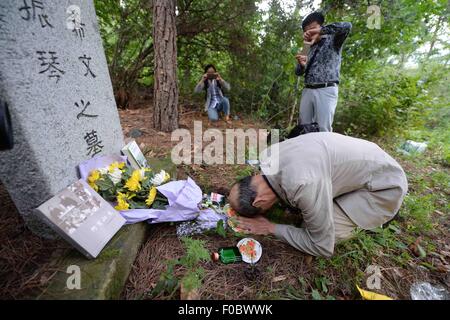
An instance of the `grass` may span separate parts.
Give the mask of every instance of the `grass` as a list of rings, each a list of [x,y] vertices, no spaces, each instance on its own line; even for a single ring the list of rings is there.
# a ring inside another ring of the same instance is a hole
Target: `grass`
[[[162,295],[167,294],[171,297],[174,295],[176,290],[178,290],[181,284],[188,293],[200,287],[204,277],[205,270],[199,266],[200,262],[209,260],[210,256],[208,251],[204,246],[204,241],[190,238],[191,237],[183,237],[182,240],[185,252],[185,253],[180,259],[168,259],[166,262],[166,270],[162,273],[156,286],[149,292],[146,295],[152,298]],[[183,276],[179,277],[174,275],[174,270],[178,265],[185,270]]]

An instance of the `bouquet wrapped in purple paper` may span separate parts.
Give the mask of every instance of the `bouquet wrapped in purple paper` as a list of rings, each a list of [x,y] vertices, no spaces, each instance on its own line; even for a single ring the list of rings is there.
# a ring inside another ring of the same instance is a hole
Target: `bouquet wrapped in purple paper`
[[[106,200],[113,203],[115,207],[127,221],[128,224],[147,220],[148,223],[175,222],[193,220],[199,217],[208,216],[207,212],[201,216],[202,191],[192,179],[173,181],[169,182],[170,176],[163,170],[157,173],[153,172],[151,168],[146,168],[138,170],[133,170],[126,165],[126,157],[115,155],[111,156],[102,156],[87,160],[79,165],[80,177],[87,180],[91,187],[95,190]]]

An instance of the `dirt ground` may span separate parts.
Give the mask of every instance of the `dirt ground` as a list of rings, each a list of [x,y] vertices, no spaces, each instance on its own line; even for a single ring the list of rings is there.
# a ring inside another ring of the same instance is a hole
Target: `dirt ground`
[[[246,278],[245,272],[250,267],[244,263],[226,265],[210,261],[200,264],[207,271],[199,292],[201,299],[249,299],[262,298],[261,293],[265,291],[276,292],[277,288],[288,283],[295,284],[299,275],[307,273],[310,266],[307,261],[307,257],[296,250],[275,239],[252,236],[261,243],[264,251],[260,261],[258,261],[257,268],[259,275],[255,280]],[[136,260],[123,295],[124,299],[139,299],[146,298],[146,296],[156,284],[162,271],[166,268],[165,260],[183,256],[183,245],[176,235],[176,227],[165,225],[153,227],[151,234]],[[214,252],[220,247],[235,246],[239,238],[233,237],[223,238],[217,235],[195,237],[206,241],[206,247],[210,252]],[[175,271],[175,276],[182,276],[184,270],[180,268]],[[160,294],[154,298],[161,299],[168,297]]]
[[[56,271],[51,265],[52,258],[61,255],[70,246],[62,240],[46,240],[39,237],[30,232],[26,227],[23,220],[15,207],[4,186],[0,183],[0,250],[0,299],[15,299],[32,298],[41,292],[41,288],[49,281]]]

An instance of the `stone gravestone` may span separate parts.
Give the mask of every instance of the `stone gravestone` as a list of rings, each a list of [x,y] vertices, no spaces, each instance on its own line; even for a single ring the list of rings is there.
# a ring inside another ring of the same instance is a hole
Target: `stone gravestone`
[[[0,151],[0,178],[30,229],[42,236],[52,237],[56,235],[35,216],[35,208],[78,179],[76,165],[93,156],[119,152],[123,144],[123,137],[97,21],[93,1],[79,0],[0,0],[0,99],[7,102],[10,108],[15,145],[11,151]]]

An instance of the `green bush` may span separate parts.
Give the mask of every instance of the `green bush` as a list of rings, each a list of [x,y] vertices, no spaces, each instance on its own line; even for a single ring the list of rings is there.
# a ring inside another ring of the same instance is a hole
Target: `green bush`
[[[425,89],[419,80],[419,75],[413,75],[391,67],[365,69],[361,74],[350,76],[342,82],[345,84],[340,87],[339,102],[334,123],[335,131],[341,132],[352,135],[364,136],[381,136],[387,132],[397,132],[408,127],[415,127],[423,125],[424,115],[428,109],[430,100]]]

